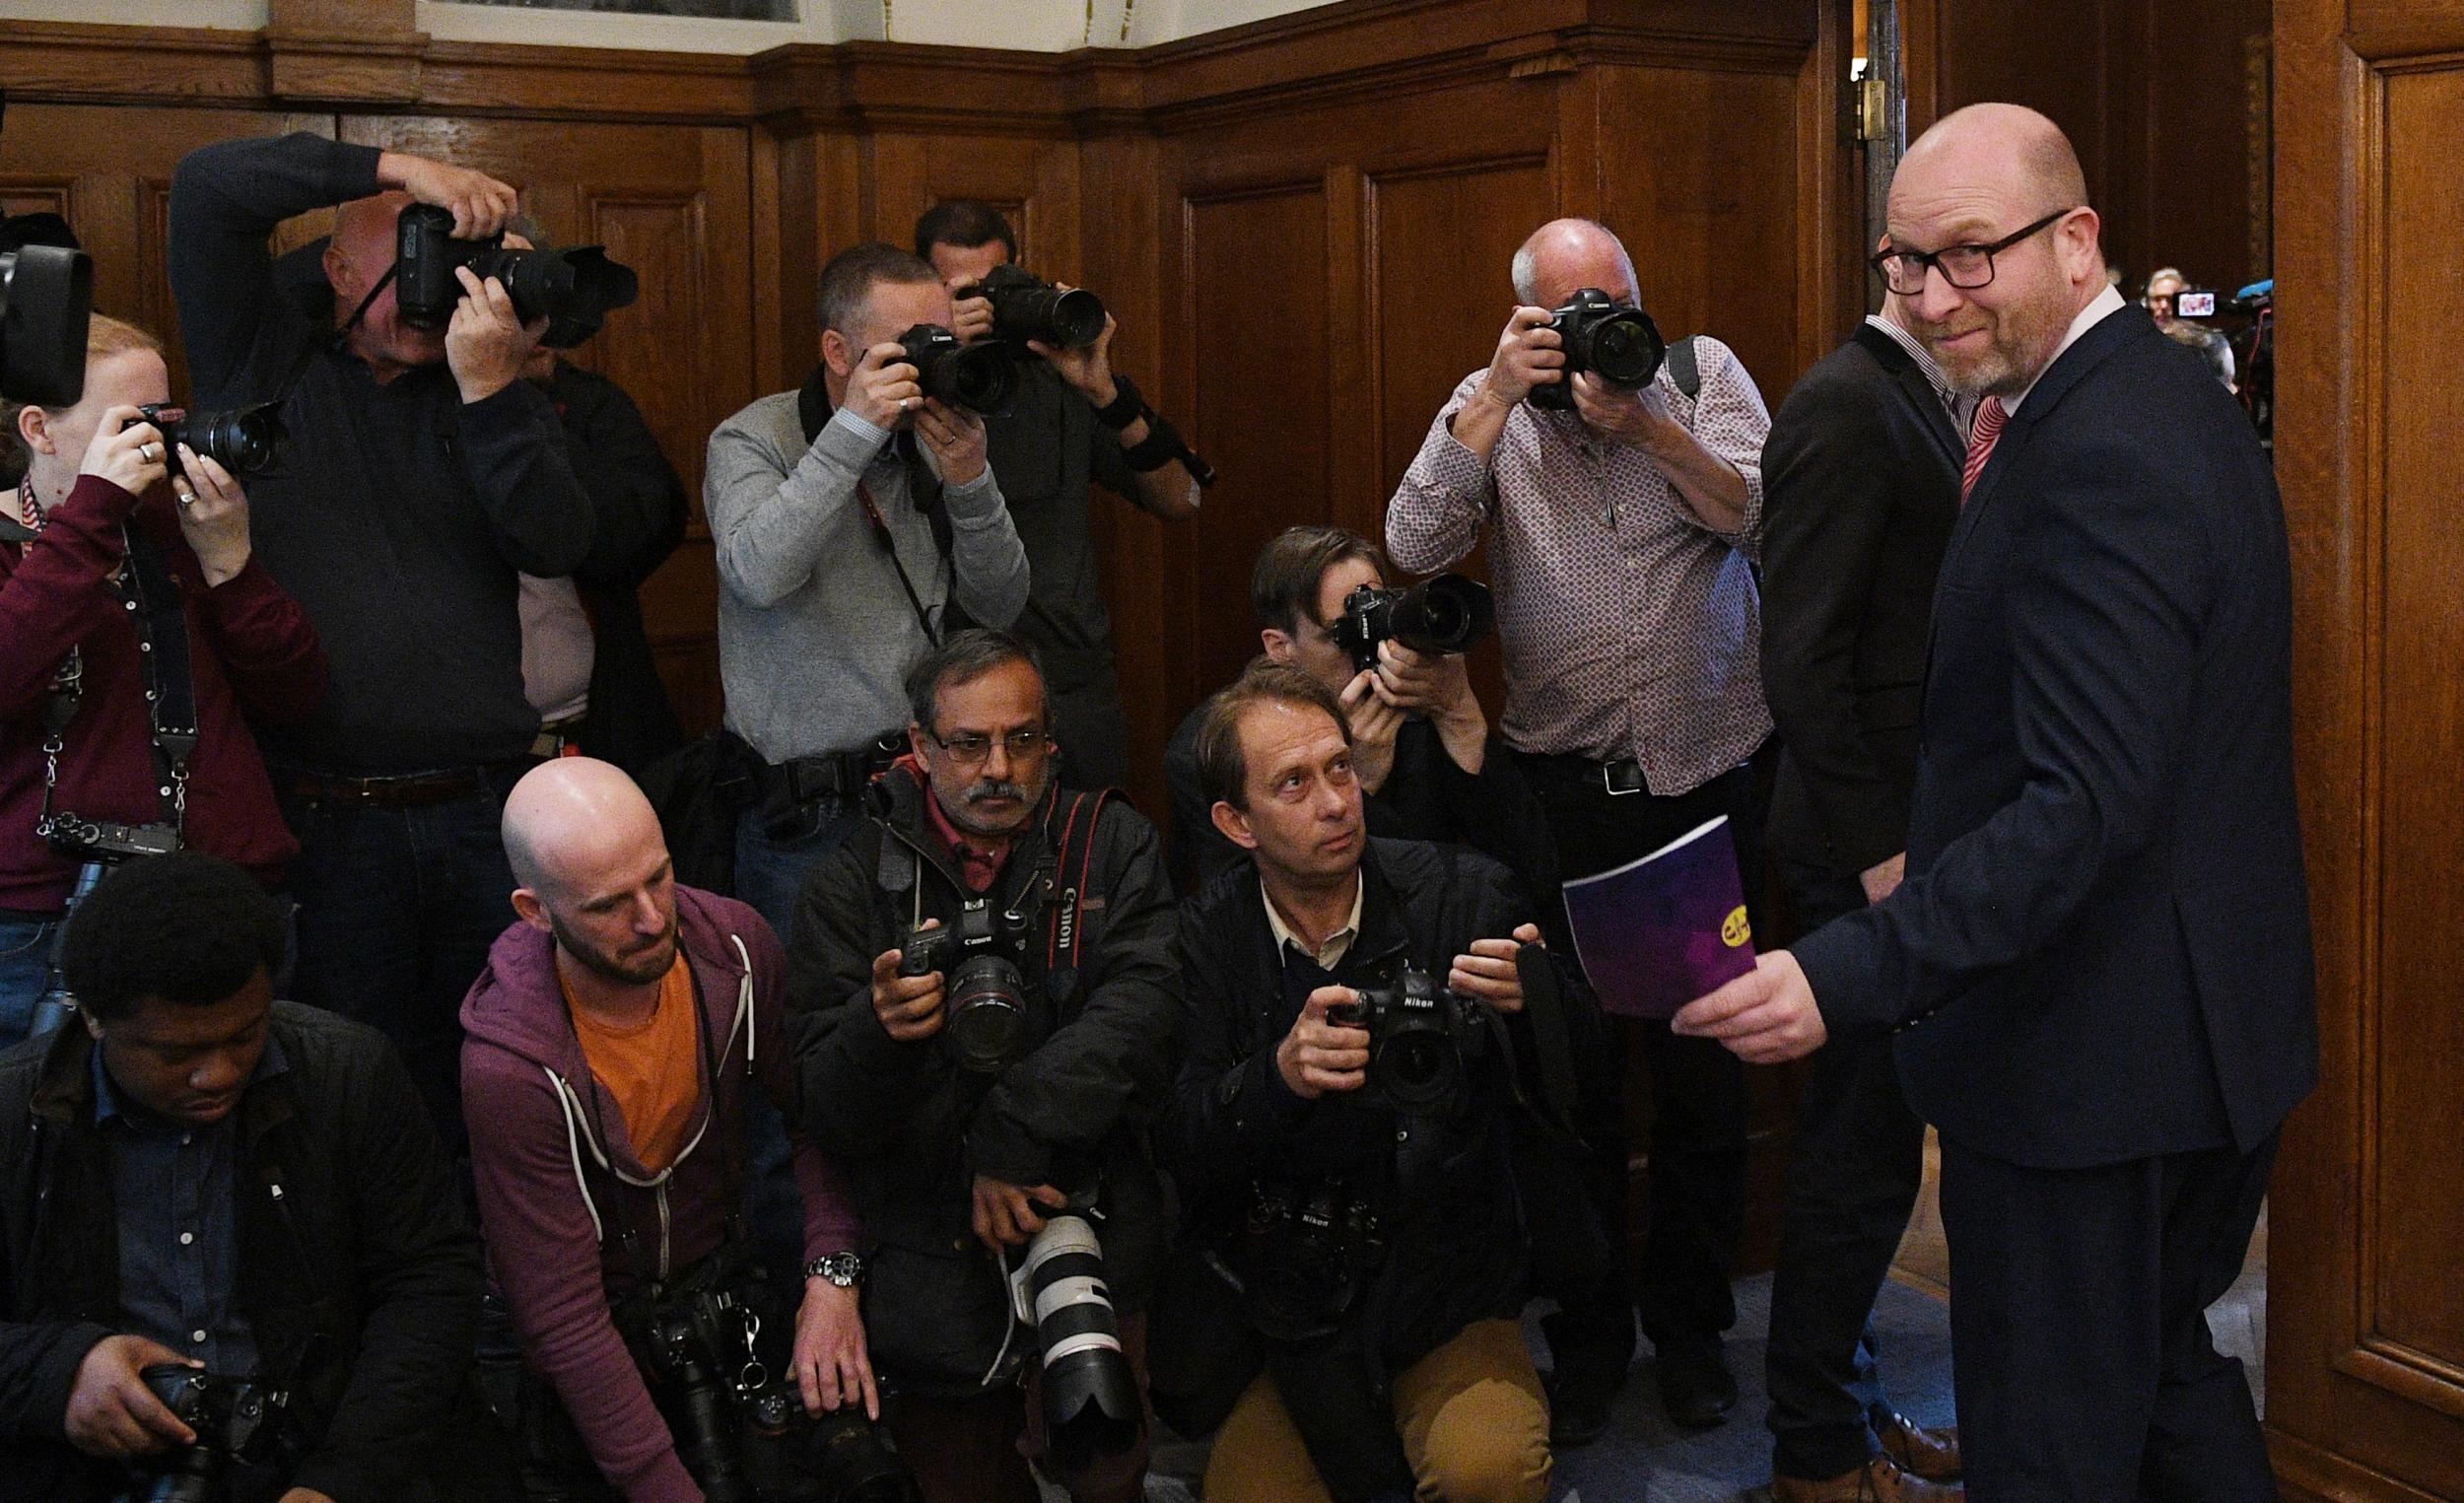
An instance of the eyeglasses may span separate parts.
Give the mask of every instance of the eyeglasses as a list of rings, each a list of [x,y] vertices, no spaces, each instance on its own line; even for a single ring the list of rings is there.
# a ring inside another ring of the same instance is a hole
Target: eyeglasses
[[[927,728],[923,734],[948,754],[954,763],[961,768],[979,767],[987,761],[996,738],[982,733],[964,732],[946,738]],[[1021,727],[997,738],[1008,759],[1014,762],[1042,755],[1049,747],[1049,734],[1045,729]]]
[[[1991,284],[1995,277],[1994,257],[2078,211],[2076,206],[2055,211],[2012,234],[1990,243],[1952,245],[1934,252],[1892,249],[1874,254],[1869,260],[1892,292],[1906,297],[1923,293],[1928,267],[1940,270],[1947,284],[1956,290],[1975,290]]]

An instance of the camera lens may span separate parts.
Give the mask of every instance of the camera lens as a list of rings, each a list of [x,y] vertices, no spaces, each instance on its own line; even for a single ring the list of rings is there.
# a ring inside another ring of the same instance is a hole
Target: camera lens
[[[961,963],[948,983],[948,1017],[944,1031],[962,1068],[979,1073],[996,1073],[1021,1054],[1029,1022],[1022,976],[1014,964],[1000,955],[978,954]]]
[[[191,417],[183,425],[177,442],[183,442],[201,455],[211,457],[235,474],[259,473],[272,466],[285,432],[273,402],[221,413]]]
[[[1639,386],[1656,375],[1663,357],[1662,341],[1649,319],[1637,311],[1621,311],[1604,318],[1590,330],[1589,366],[1607,380],[1625,387]]]

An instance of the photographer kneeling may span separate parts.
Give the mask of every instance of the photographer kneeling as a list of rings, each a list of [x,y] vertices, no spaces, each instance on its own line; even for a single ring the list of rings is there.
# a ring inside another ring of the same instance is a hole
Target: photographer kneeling
[[[71,407],[0,404],[29,466],[0,523],[0,1048],[24,1039],[48,983],[58,929],[84,869],[184,845],[239,862],[268,887],[279,886],[298,847],[283,821],[242,711],[272,721],[303,719],[325,693],[326,666],[307,618],[257,561],[250,544],[248,500],[228,469],[181,440],[214,445],[165,410],[170,382],[158,340],[141,328],[98,315],[88,325],[84,397]]]
[[[1444,1498],[1451,1503],[1539,1503],[1551,1473],[1546,1401],[1514,1318],[1523,1300],[1525,1231],[1511,1156],[1512,1058],[1525,1006],[1522,956],[1539,935],[1503,867],[1470,852],[1367,838],[1343,705],[1310,674],[1264,665],[1213,699],[1198,736],[1198,760],[1219,829],[1255,854],[1256,866],[1216,877],[1182,916],[1188,1051],[1162,1139],[1184,1197],[1186,1248],[1159,1306],[1156,1389],[1176,1426],[1193,1431],[1221,1420],[1203,1492],[1210,1503]]]
[[[807,1143],[793,1154],[803,1212],[803,1292],[797,1309],[752,1268],[742,1219],[746,1092],[756,1088],[792,1118],[795,1080],[782,1017],[786,966],[771,928],[743,903],[677,885],[654,812],[623,771],[598,760],[564,757],[529,772],[507,798],[503,840],[521,886],[513,896],[518,921],[501,936],[464,1005],[464,1100],[489,1261],[528,1364],[554,1394],[513,1375],[491,1390],[499,1410],[521,1430],[532,1495],[605,1497],[599,1478],[632,1503],[808,1496],[790,1489],[824,1480],[820,1499],[867,1496],[850,1485],[890,1466],[861,1431],[879,1407],[856,1309],[854,1219],[836,1170]],[[796,1409],[841,1417],[816,1429],[796,1423]],[[756,1428],[777,1443],[748,1444]]]
[[[929,1503],[1035,1503],[1023,1450],[1081,1501],[1138,1499],[1144,1470],[1143,1316],[1167,1235],[1160,1187],[1144,1141],[1145,1124],[1170,1089],[1176,1017],[1171,896],[1153,828],[1121,798],[1055,787],[1046,686],[1028,645],[1007,633],[959,632],[909,673],[911,751],[880,782],[888,804],[815,871],[802,893],[791,946],[807,1129],[853,1173],[866,1242],[865,1321],[875,1362],[901,1398],[891,1424]]]
[[[481,1294],[478,1245],[463,1220],[444,1156],[396,1055],[374,1030],[272,996],[286,928],[281,908],[236,865],[185,852],[133,862],[102,881],[71,919],[64,961],[84,1021],[1,1055],[0,1063],[0,1498],[71,1503],[143,1495],[299,1503],[471,1499],[488,1491],[463,1396]]]

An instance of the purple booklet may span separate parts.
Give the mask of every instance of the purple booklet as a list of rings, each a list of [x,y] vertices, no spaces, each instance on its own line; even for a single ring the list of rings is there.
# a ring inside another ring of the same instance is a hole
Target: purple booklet
[[[1689,1001],[1753,969],[1755,959],[1733,840],[1722,815],[1661,849],[1615,869],[1562,884],[1578,956],[1607,1012],[1666,1020]]]

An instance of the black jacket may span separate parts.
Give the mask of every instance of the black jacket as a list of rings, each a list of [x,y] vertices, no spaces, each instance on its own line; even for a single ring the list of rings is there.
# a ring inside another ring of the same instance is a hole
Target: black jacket
[[[271,1029],[289,1068],[250,1086],[240,1107],[236,1171],[239,1306],[253,1328],[268,1378],[289,1387],[310,1446],[290,1479],[348,1503],[396,1498],[403,1478],[436,1444],[470,1367],[482,1283],[478,1241],[466,1224],[442,1150],[399,1060],[376,1032],[323,1011],[277,1001]],[[0,1054],[0,1499],[75,1500],[114,1496],[118,1471],[71,1449],[62,1438],[63,1416],[79,1363],[116,1326],[117,1251],[109,1152],[94,1127],[90,1035],[73,1026]]]
[[[1185,1242],[1233,1257],[1256,1182],[1289,1176],[1296,1165],[1317,1165],[1356,1186],[1382,1182],[1392,1197],[1388,1250],[1370,1301],[1382,1312],[1374,1340],[1392,1370],[1417,1359],[1477,1320],[1512,1314],[1520,1305],[1526,1237],[1508,1147],[1510,1093],[1502,1069],[1475,1069],[1480,1088],[1472,1111],[1452,1120],[1413,1119],[1407,1146],[1399,1148],[1397,1114],[1357,1093],[1305,1101],[1283,1083],[1273,1058],[1296,1013],[1285,1000],[1281,964],[1254,864],[1218,876],[1184,907],[1181,931],[1186,1046],[1177,1088],[1157,1137],[1182,1196]],[[1479,854],[1428,844],[1372,839],[1364,857],[1361,931],[1335,971],[1341,985],[1383,985],[1407,965],[1443,979],[1451,961],[1475,939],[1506,937],[1532,914],[1503,866]]]
[[[631,397],[611,379],[559,359],[546,388],[568,437],[568,456],[596,516],[589,554],[572,576],[591,619],[594,652],[587,711],[578,738],[585,752],[638,774],[648,762],[682,745],[684,737],[657,668],[639,600],[639,590],[682,542],[690,507],[683,484]]]
[[[1904,1023],[1895,1052],[1911,1107],[1968,1149],[2030,1167],[2081,1167],[2263,1140],[2317,1080],[2314,983],[2292,745],[2290,565],[2285,515],[2268,460],[2241,410],[2192,352],[2161,336],[2142,309],[2122,308],[2093,325],[2045,371],[2004,431],[1954,530],[1935,596],[1906,882],[1889,900],[1832,922],[1794,947],[1827,1020]]]
[[[332,773],[376,776],[514,761],[526,756],[539,724],[521,680],[517,571],[547,578],[571,574],[590,551],[594,518],[549,398],[526,380],[466,405],[445,363],[419,368],[379,385],[366,364],[339,347],[269,254],[268,238],[285,219],[376,193],[379,149],[304,134],[227,141],[188,153],[175,168],[169,206],[169,270],[199,411],[279,399],[287,445],[274,468],[246,479],[256,556],[308,612],[332,666],[332,686],[319,713],[302,727],[259,726],[267,756]]]
[[[1070,1180],[1100,1169],[1106,1201],[1105,1255],[1115,1305],[1135,1310],[1151,1290],[1167,1235],[1159,1183],[1145,1141],[1145,1127],[1168,1093],[1175,1051],[1174,911],[1154,829],[1120,797],[1106,798],[1085,850],[1085,870],[1057,871],[1062,826],[1077,795],[1057,789],[1015,845],[990,895],[995,908],[1027,915],[1021,969],[1031,997],[1045,998],[1052,1027],[1041,1045],[990,1082],[959,1070],[940,1038],[899,1044],[885,1033],[869,1000],[873,958],[903,944],[918,912],[953,926],[966,891],[927,819],[924,786],[902,765],[879,782],[888,806],[813,871],[799,899],[789,952],[789,1006],[804,1090],[806,1132],[847,1168],[856,1190],[868,1254],[867,1318],[920,1296],[898,1282],[899,1253],[956,1253],[967,1263],[971,1295],[993,1287],[994,1270],[970,1234],[972,1176],[1071,1190]],[[1078,927],[1079,964],[1072,973],[1057,926],[1062,916]],[[956,1323],[954,1312],[904,1312]]]
[[[1911,356],[1886,334],[1868,324],[1805,375],[1778,410],[1763,449],[1762,679],[1783,750],[1767,829],[1773,850],[1790,862],[1851,877],[1905,850],[1910,791],[1915,779],[1917,710],[1935,578],[1956,514],[1964,446],[1945,406]]]

